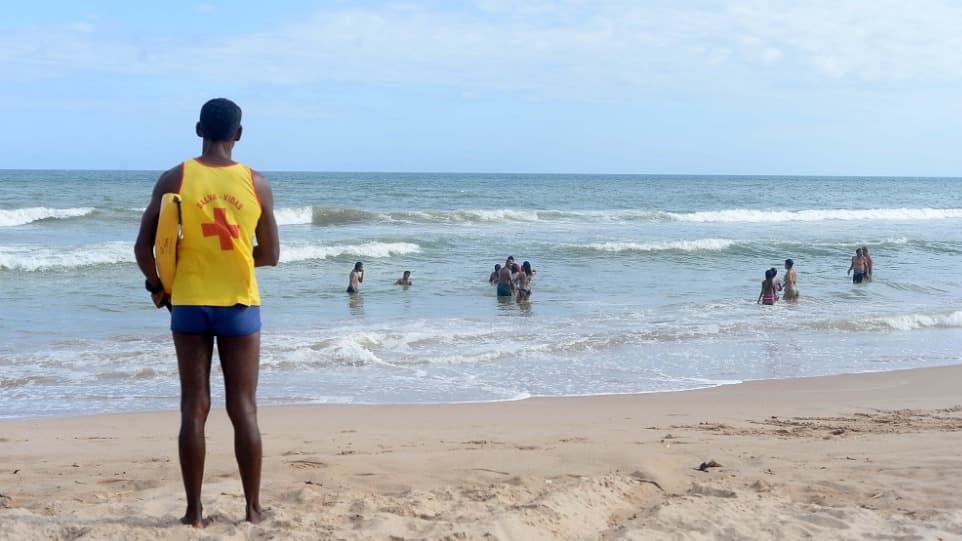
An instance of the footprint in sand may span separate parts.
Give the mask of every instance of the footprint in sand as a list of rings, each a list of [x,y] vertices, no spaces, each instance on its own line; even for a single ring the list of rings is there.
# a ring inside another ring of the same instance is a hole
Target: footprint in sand
[[[287,462],[292,467],[296,469],[314,469],[323,468],[327,467],[327,464],[320,461],[306,460],[295,460]]]
[[[296,449],[292,449],[281,454],[281,456],[298,456],[315,454],[315,451],[308,451]]]

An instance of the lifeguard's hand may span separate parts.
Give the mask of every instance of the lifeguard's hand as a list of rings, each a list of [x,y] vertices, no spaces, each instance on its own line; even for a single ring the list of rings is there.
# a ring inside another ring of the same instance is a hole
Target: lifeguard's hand
[[[169,304],[169,300],[166,295],[162,288],[159,292],[151,294],[151,299],[157,309],[170,305]]]

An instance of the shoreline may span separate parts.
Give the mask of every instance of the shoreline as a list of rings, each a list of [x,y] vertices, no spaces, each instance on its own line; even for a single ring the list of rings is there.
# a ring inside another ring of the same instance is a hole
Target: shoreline
[[[542,400],[559,400],[656,395],[701,392],[748,384],[786,382],[817,379],[893,373],[935,369],[962,366],[962,360],[955,364],[872,371],[853,372],[825,375],[759,379],[735,380],[690,389],[641,391],[614,393],[595,393],[554,396],[546,395],[530,395],[522,397],[496,400],[487,400],[444,402],[302,402],[278,404],[258,404],[259,411],[278,408],[326,407],[407,407],[411,406],[430,407],[442,407],[472,405],[491,405]],[[81,419],[100,417],[135,415],[155,415],[177,413],[178,409],[165,409],[119,412],[84,413],[73,415],[28,416],[20,417],[0,417],[0,426],[6,422]],[[212,385],[216,385],[219,374],[212,372],[211,377]],[[213,404],[211,410],[223,409],[223,405]]]
[[[748,382],[677,392],[539,398],[483,403],[382,405],[324,404],[261,407],[260,416],[264,442],[263,500],[267,520],[256,527],[242,522],[243,500],[232,452],[232,433],[223,408],[213,409],[208,424],[208,455],[203,499],[212,524],[202,532],[176,524],[184,505],[176,450],[177,411],[0,420],[0,528],[16,539],[76,539],[78,532],[95,538],[158,539],[325,538],[364,539],[599,539],[773,538],[810,536],[843,539],[883,533],[929,538],[962,536],[962,460],[956,451],[962,443],[962,365],[929,368]]]

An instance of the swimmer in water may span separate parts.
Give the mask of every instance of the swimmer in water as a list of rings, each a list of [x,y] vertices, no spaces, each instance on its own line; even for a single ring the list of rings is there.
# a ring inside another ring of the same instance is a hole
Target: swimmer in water
[[[773,268],[765,271],[765,280],[762,281],[760,294],[757,300],[757,303],[765,305],[773,305],[778,299],[775,278],[778,272]]]

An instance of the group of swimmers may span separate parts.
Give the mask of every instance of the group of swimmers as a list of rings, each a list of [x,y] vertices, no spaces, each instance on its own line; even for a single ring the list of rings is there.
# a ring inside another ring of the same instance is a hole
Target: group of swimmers
[[[494,269],[489,278],[489,284],[497,284],[497,296],[502,297],[515,297],[519,300],[527,300],[531,294],[531,282],[536,271],[532,269],[530,262],[525,261],[519,266],[513,256],[508,256],[504,265],[496,264]],[[357,261],[349,275],[349,282],[346,292],[353,294],[359,292],[364,279],[364,267],[363,262]],[[409,286],[414,285],[411,276],[411,271],[406,270],[399,279],[395,281],[394,285]]]
[[[530,298],[532,279],[535,273],[529,262],[525,260],[520,266],[512,256],[508,256],[504,265],[495,264],[494,270],[489,277],[489,283],[497,286],[497,297],[514,297],[521,301]],[[772,305],[779,300],[790,301],[798,301],[799,291],[797,284],[797,276],[792,259],[786,259],[784,263],[785,274],[783,280],[777,280],[778,270],[773,267],[765,271],[765,278],[761,284],[761,290],[756,303],[766,305]],[[866,246],[857,249],[847,273],[853,275],[853,283],[861,283],[872,278],[873,262]],[[363,262],[356,262],[349,276],[348,293],[357,293],[363,280],[364,274]],[[411,271],[404,271],[401,278],[395,281],[395,285],[412,286]]]
[[[515,297],[519,300],[525,300],[530,297],[532,279],[536,271],[532,269],[530,262],[525,261],[519,266],[515,261],[513,256],[508,256],[504,265],[496,264],[495,269],[488,278],[491,285],[497,284],[497,296],[502,297]],[[358,293],[364,278],[364,267],[363,262],[357,261],[349,275],[349,283],[346,291],[351,294]],[[399,279],[394,282],[395,285],[408,286],[414,285],[411,276],[411,271],[406,270]]]
[[[497,297],[516,297],[518,301],[530,298],[532,278],[536,272],[532,268],[530,262],[525,261],[520,265],[516,263],[513,256],[508,256],[504,265],[496,264],[494,270],[489,277],[489,283],[497,286]]]
[[[799,297],[799,291],[797,285],[797,274],[793,268],[794,264],[793,259],[786,259],[784,263],[785,273],[784,282],[776,279],[778,271],[774,267],[765,271],[765,278],[762,282],[760,293],[756,303],[767,305],[772,305],[780,299],[778,293],[782,292],[781,299],[787,301],[796,301]],[[853,275],[853,283],[859,284],[872,279],[873,261],[868,252],[868,248],[864,246],[856,250],[856,255],[852,257],[850,266],[847,273]]]

